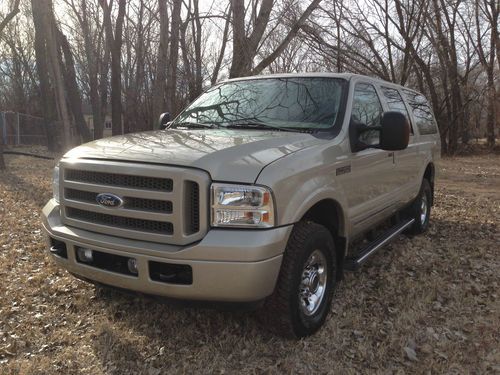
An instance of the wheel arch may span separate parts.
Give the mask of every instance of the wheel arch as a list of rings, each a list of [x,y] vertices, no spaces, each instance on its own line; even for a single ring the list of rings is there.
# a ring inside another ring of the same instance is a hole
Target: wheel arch
[[[327,228],[332,235],[336,248],[337,278],[340,280],[343,276],[343,263],[346,252],[346,247],[347,243],[346,232],[345,214],[339,202],[330,198],[326,198],[318,201],[308,208],[302,217],[300,221],[310,221],[322,225]]]

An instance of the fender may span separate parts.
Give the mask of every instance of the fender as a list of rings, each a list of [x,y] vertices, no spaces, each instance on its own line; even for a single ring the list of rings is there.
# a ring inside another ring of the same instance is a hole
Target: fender
[[[309,209],[322,200],[327,199],[335,201],[341,209],[342,215],[340,222],[339,234],[344,237],[348,236],[350,224],[347,215],[347,201],[338,180],[344,176],[336,176],[336,170],[349,164],[344,156],[346,152],[344,145],[334,144],[330,141],[318,146],[314,153],[309,149],[301,150],[284,158],[278,160],[265,167],[257,179],[257,183],[270,187],[275,193],[275,202],[277,217],[277,221],[280,226],[293,224],[299,221]]]

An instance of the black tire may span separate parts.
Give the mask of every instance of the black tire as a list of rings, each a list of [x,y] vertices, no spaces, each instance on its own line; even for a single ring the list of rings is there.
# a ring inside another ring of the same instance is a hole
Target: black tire
[[[419,194],[417,197],[408,209],[408,217],[414,219],[415,221],[412,225],[405,233],[412,235],[417,235],[423,233],[428,229],[431,212],[432,196],[432,192],[429,181],[427,179],[423,179]]]
[[[292,232],[285,251],[280,272],[274,293],[265,301],[264,306],[260,313],[262,319],[271,330],[285,337],[299,338],[311,335],[317,331],[323,324],[329,312],[335,286],[337,273],[334,241],[329,231],[323,226],[310,222],[298,222]],[[306,293],[319,303],[309,303],[309,298],[305,298]],[[321,298],[315,296],[322,290]],[[305,312],[315,306],[315,310]],[[321,278],[326,274],[326,280]],[[316,291],[311,294],[316,286]],[[327,267],[322,267],[323,263]],[[304,278],[306,274],[310,276]]]

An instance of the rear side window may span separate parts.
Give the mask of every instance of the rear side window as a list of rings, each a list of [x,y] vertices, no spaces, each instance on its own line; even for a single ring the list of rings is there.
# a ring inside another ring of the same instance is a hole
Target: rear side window
[[[406,99],[412,110],[415,121],[421,135],[432,134],[437,133],[437,126],[431,109],[426,99],[423,95],[415,93],[411,91],[407,90],[403,90]]]
[[[353,100],[353,104],[351,116],[354,120],[370,127],[376,127],[380,126],[380,121],[383,110],[379,98],[375,89],[371,84],[359,83],[355,87]],[[375,130],[371,131],[367,131],[362,134],[360,138],[361,141],[367,144],[375,144],[379,143],[379,132]]]
[[[408,111],[400,94],[396,89],[381,86],[381,88],[387,103],[390,110],[399,112],[405,115],[407,119],[410,124],[411,134],[414,133],[410,118]]]

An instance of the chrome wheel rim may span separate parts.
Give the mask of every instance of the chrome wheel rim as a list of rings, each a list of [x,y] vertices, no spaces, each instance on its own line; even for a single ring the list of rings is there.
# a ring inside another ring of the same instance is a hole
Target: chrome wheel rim
[[[301,310],[305,315],[310,316],[316,313],[322,302],[326,293],[327,275],[327,263],[326,258],[320,250],[315,250],[309,257],[304,266],[301,277],[301,282],[299,288],[299,297]]]
[[[424,225],[426,221],[427,217],[427,196],[424,194],[422,197],[421,201],[420,212],[420,220],[422,225]]]

